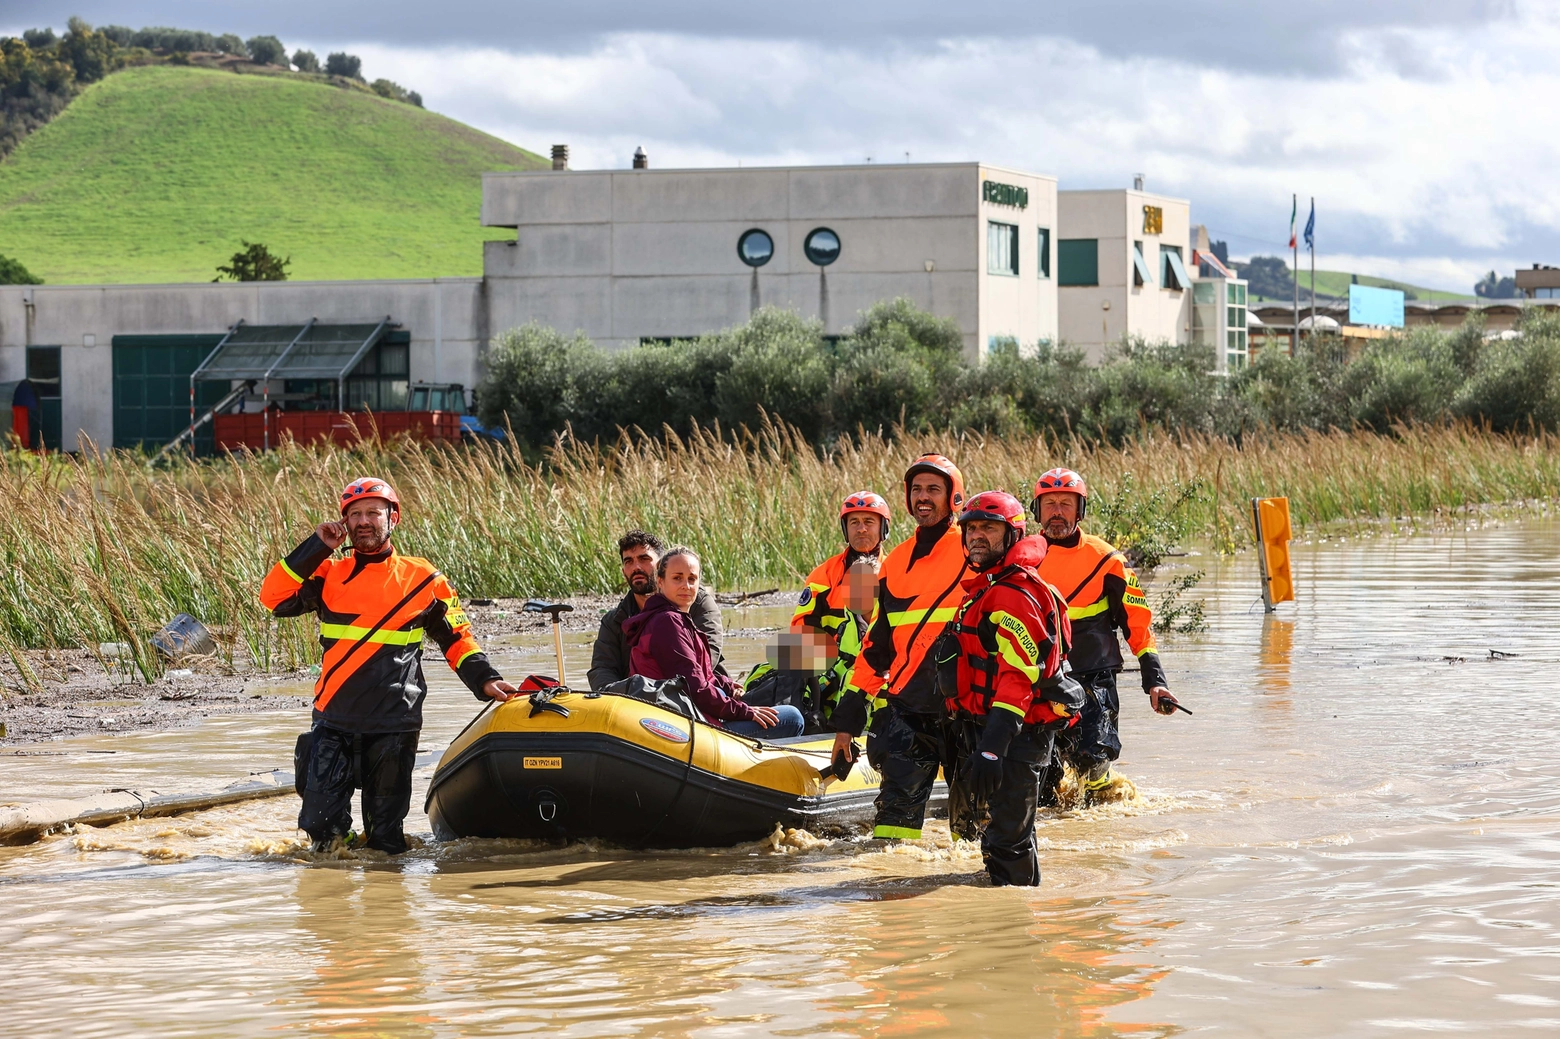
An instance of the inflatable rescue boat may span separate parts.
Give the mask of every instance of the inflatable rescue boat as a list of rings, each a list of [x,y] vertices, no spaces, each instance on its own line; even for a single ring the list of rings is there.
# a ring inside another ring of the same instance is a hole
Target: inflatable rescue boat
[[[829,775],[832,733],[769,741],[738,735],[631,696],[558,690],[509,701],[482,712],[452,743],[437,766],[425,807],[438,839],[469,837],[568,839],[595,838],[633,847],[725,846],[764,838],[779,824],[821,834],[856,832],[871,827],[879,777],[861,756],[844,779]],[[933,807],[944,808],[947,795],[941,782],[934,790]]]

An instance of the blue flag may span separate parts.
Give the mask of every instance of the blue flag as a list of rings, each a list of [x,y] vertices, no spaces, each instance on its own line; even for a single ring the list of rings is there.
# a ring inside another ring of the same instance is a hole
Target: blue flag
[[[1304,240],[1309,250],[1314,251],[1315,202],[1314,204],[1314,197],[1311,201],[1311,208],[1309,217],[1304,230]]]

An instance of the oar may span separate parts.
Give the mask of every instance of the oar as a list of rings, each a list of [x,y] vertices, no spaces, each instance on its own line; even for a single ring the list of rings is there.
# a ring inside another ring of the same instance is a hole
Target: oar
[[[560,616],[564,613],[574,611],[574,606],[564,603],[555,603],[539,600],[527,600],[522,607],[522,612],[546,613],[550,616],[555,645],[558,671],[558,680],[560,684],[567,685]]]

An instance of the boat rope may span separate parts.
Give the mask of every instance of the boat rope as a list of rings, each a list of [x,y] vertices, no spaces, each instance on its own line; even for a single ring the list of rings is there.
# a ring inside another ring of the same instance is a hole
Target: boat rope
[[[646,843],[659,829],[663,825],[685,790],[693,770],[696,741],[696,733],[699,723],[698,719],[688,719],[690,724],[689,731],[689,752],[683,776],[675,794],[667,802],[667,806],[661,818],[650,828],[646,832],[641,840]]]

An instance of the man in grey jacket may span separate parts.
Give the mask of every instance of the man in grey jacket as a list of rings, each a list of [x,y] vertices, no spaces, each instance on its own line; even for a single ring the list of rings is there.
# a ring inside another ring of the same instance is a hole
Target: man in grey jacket
[[[663,542],[653,534],[640,530],[632,530],[623,535],[618,542],[622,572],[630,590],[624,598],[603,616],[593,651],[587,682],[594,691],[628,677],[630,673],[628,645],[622,629],[625,621],[640,611],[648,598],[656,592],[656,566],[664,549]],[[719,606],[709,588],[701,584],[688,615],[706,639],[716,672],[727,675],[722,659],[723,628]]]

